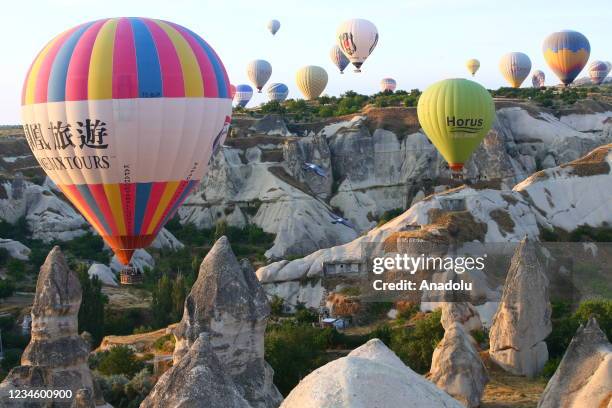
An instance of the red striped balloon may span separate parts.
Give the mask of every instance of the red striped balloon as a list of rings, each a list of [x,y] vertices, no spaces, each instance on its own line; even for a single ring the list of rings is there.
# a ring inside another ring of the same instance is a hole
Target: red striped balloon
[[[22,99],[22,116],[26,138],[37,160],[49,176],[112,248],[121,262],[128,264],[135,249],[148,246],[206,172],[210,157],[225,139],[231,116],[231,90],[225,68],[214,50],[198,35],[186,28],[170,22],[144,18],[110,18],[82,24],[66,31],[49,42],[33,61],[24,83]]]

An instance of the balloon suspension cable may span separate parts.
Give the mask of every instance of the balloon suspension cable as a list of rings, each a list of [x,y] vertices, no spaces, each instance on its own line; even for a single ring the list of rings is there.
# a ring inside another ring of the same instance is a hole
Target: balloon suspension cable
[[[358,68],[354,70],[355,73],[359,73],[362,71]]]

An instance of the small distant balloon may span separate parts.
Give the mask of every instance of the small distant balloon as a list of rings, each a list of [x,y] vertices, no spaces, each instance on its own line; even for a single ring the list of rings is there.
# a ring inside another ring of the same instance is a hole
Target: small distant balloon
[[[392,78],[383,78],[380,83],[381,89],[382,92],[389,91],[393,92],[396,88],[396,81]]]
[[[500,71],[508,83],[515,88],[519,88],[528,75],[531,69],[531,62],[529,58],[526,54],[519,52],[511,52],[503,56],[500,61],[499,66]]]
[[[280,22],[274,18],[267,23],[267,27],[270,32],[274,35],[277,33],[280,28]]]
[[[350,62],[348,58],[344,54],[338,45],[334,45],[330,51],[330,57],[333,63],[337,66],[340,71],[340,74],[343,74],[344,69],[347,67]]]
[[[582,34],[578,32],[569,30],[565,30],[549,35],[545,40],[543,46],[543,52],[545,60],[551,69],[557,76],[563,84],[568,85],[577,77],[588,61],[590,54],[590,45],[588,39]]]
[[[480,63],[478,59],[470,59],[466,62],[466,66],[471,75],[474,76],[475,74],[478,70],[480,66]]]
[[[258,59],[250,62],[247,67],[247,76],[251,82],[260,94],[263,87],[271,76],[272,72],[272,67],[268,61]]]
[[[352,19],[343,22],[338,28],[336,34],[336,38],[337,44],[349,60],[355,67],[355,72],[361,72],[360,68],[364,62],[372,52],[376,46],[379,38],[378,32],[376,26],[370,21],[363,19]]]
[[[545,86],[545,74],[544,72],[540,70],[535,70],[532,76],[532,84],[534,88],[541,88]]]
[[[289,92],[288,88],[285,84],[281,83],[273,83],[268,86],[267,91],[268,96],[271,101],[276,101],[280,102],[285,100],[287,97]]]
[[[304,95],[305,99],[310,100],[315,99],[322,93],[326,86],[328,81],[328,76],[326,71],[322,68],[318,66],[309,65],[298,69],[296,76],[296,82],[300,92]]]
[[[235,103],[236,102],[237,106],[244,107],[246,106],[252,97],[253,93],[252,87],[246,84],[240,84],[236,86],[236,92],[234,98]]]
[[[602,61],[594,61],[589,65],[588,70],[589,76],[593,84],[600,85],[608,75],[610,71],[610,67],[609,63]]]

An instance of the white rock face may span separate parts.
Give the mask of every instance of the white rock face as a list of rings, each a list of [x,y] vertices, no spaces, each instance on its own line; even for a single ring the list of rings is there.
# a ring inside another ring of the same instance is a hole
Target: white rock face
[[[445,330],[447,330],[455,323],[461,324],[467,332],[478,330],[482,330],[483,326],[477,309],[469,303],[465,302],[443,302],[441,305],[441,323]]]
[[[287,282],[322,276],[323,267],[326,262],[365,262],[365,257],[383,253],[383,242],[394,233],[426,226],[430,223],[430,211],[444,209],[448,200],[461,200],[475,222],[486,224],[486,231],[482,243],[518,242],[525,236],[532,240],[538,240],[542,228],[560,227],[570,231],[585,223],[594,226],[612,223],[612,206],[601,204],[612,202],[612,180],[610,176],[612,167],[612,145],[605,145],[593,151],[583,159],[539,173],[519,184],[512,190],[503,190],[462,188],[429,196],[421,200],[399,216],[387,223],[346,244],[317,251],[303,258],[290,261],[274,262],[259,269],[256,274],[263,284]],[[497,304],[491,303],[478,306],[484,325],[489,325],[492,308]],[[365,246],[372,251],[367,254],[363,252]],[[313,304],[319,304],[321,299],[313,299]],[[306,299],[311,296],[302,294]]]
[[[11,257],[17,259],[27,261],[29,257],[31,250],[20,242],[15,240],[7,239],[0,238],[0,248],[6,249]]]
[[[550,380],[539,401],[538,408],[575,408],[610,407],[612,391],[612,346],[598,325],[595,319],[591,318],[586,325],[580,327],[572,340],[555,373]]]
[[[112,269],[108,266],[103,264],[97,263],[93,263],[88,270],[88,274],[90,278],[96,275],[103,285],[117,287],[118,285],[115,274]]]
[[[162,228],[156,237],[151,246],[157,249],[163,249],[178,250],[184,248],[184,244],[179,241],[172,233],[165,228]]]
[[[431,369],[428,378],[440,388],[469,408],[479,407],[481,399],[486,384],[489,380],[487,371],[470,336],[461,324],[455,322],[446,328],[444,337],[433,352]]]
[[[378,339],[374,339],[354,350],[347,356],[333,361],[319,368],[308,375],[294,388],[283,402],[280,408],[364,408],[368,407],[436,408],[462,408],[460,403],[403,364],[401,360]]]
[[[73,207],[61,199],[47,187],[40,186],[23,180],[15,180],[0,185],[6,194],[6,198],[0,198],[0,218],[10,223],[15,223],[20,217],[25,217],[33,239],[39,239],[47,243],[54,240],[67,241],[83,235],[91,230],[84,218],[75,211]]]
[[[549,299],[549,281],[545,274],[534,244],[526,239],[520,243],[511,262],[500,304],[493,321],[489,335],[490,341],[490,348],[489,352],[491,359],[504,369],[515,374],[533,377],[539,373],[548,359],[548,353],[546,344],[544,340],[552,331],[551,318],[552,309]]]

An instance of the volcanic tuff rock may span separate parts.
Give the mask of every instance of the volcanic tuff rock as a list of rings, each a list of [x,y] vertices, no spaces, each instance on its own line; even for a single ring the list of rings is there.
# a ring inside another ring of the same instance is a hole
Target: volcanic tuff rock
[[[78,313],[81,301],[81,288],[76,274],[70,270],[60,250],[56,245],[50,252],[39,273],[32,311],[32,321],[31,340],[21,358],[21,365],[12,369],[0,386],[0,400],[6,407],[45,406],[43,402],[26,406],[23,400],[6,400],[8,390],[35,388],[60,389],[70,389],[75,395],[77,390],[85,388],[94,393],[94,383],[87,362],[90,345],[78,335]],[[55,401],[57,407],[70,407],[70,400]]]
[[[18,241],[7,239],[0,238],[0,248],[7,250],[8,254],[12,257],[21,260],[27,261],[31,252],[29,248]]]
[[[471,304],[467,302],[445,302],[441,304],[441,323],[445,330],[450,329],[454,323],[460,323],[468,333],[475,330],[482,330],[482,322],[481,322],[478,310]]]
[[[116,287],[119,286],[117,282],[117,278],[115,274],[111,269],[111,268],[103,264],[97,263],[93,263],[88,270],[88,274],[91,279],[94,275],[100,280],[103,285]]]
[[[448,235],[449,229],[459,231],[457,242],[470,242],[471,246],[489,243],[518,242],[526,235],[531,239],[538,239],[541,230],[559,227],[571,231],[584,224],[596,227],[612,223],[612,206],[602,204],[612,202],[612,143],[595,149],[583,158],[567,164],[536,173],[510,190],[478,189],[466,186],[428,196],[419,201],[401,215],[347,244],[317,251],[303,258],[290,261],[274,262],[259,269],[257,275],[268,293],[279,295],[294,305],[298,301],[307,302],[308,307],[319,307],[323,293],[320,281],[325,263],[365,263],[367,257],[383,255],[386,246],[393,244],[400,238],[412,236],[416,239],[434,241]],[[461,203],[464,210],[454,212],[450,203]],[[482,321],[489,321],[479,306]],[[302,282],[307,278],[309,282],[305,286]]]
[[[213,350],[206,334],[202,333],[196,339],[180,360],[161,376],[145,400],[141,403],[140,408],[157,408],[178,407],[201,408],[252,408],[243,397]]]
[[[381,108],[367,107],[362,113],[349,117],[331,119],[317,124],[288,126],[294,134],[305,134],[306,137],[275,137],[270,134],[284,134],[284,126],[276,116],[260,119],[261,125],[253,119],[235,119],[232,128],[236,138],[229,138],[224,149],[214,159],[200,189],[191,196],[179,212],[182,222],[191,222],[201,227],[212,228],[217,220],[224,219],[231,225],[242,226],[249,221],[260,226],[266,231],[277,234],[274,247],[266,256],[276,258],[305,254],[325,247],[342,244],[353,239],[343,228],[331,226],[328,215],[329,205],[339,209],[361,233],[372,228],[385,211],[408,207],[415,199],[432,193],[436,184],[443,184],[448,175],[444,162],[419,128],[414,108]],[[581,101],[574,107],[555,116],[548,111],[526,103],[497,101],[497,118],[491,131],[466,165],[467,178],[488,180],[506,190],[541,168],[553,167],[578,158],[600,145],[612,142],[611,123],[612,107],[602,103]],[[303,162],[317,163],[328,172],[328,178],[323,178],[302,169]],[[298,213],[299,217],[285,217],[293,212]],[[302,232],[294,236],[284,231]],[[320,227],[305,229],[310,224]]]
[[[501,301],[489,333],[491,359],[506,370],[515,374],[533,377],[539,373],[548,359],[548,350],[544,340],[552,330],[551,321],[551,305],[549,299],[549,281],[544,272],[534,243],[525,238],[517,248],[511,262],[506,281]]]
[[[486,384],[489,380],[487,371],[470,336],[460,323],[454,322],[445,331],[444,337],[433,352],[431,369],[428,379],[469,408],[478,407]]]
[[[609,407],[612,402],[612,345],[599,327],[595,318],[590,318],[586,325],[581,325],[567,349],[554,375],[549,381],[539,402],[538,408],[576,408]]]
[[[319,368],[308,375],[294,388],[283,402],[280,408],[313,408],[392,407],[415,408],[462,408],[460,403],[406,366],[401,360],[378,339],[373,339],[350,353]]]
[[[242,396],[254,407],[268,408],[277,406],[283,398],[272,383],[273,370],[264,360],[264,334],[270,310],[265,292],[259,283],[249,262],[245,260],[238,262],[226,237],[221,237],[209,252],[201,264],[198,277],[185,301],[184,315],[174,332],[177,341],[174,354],[174,363],[180,362],[185,354],[202,333],[207,333],[210,343],[220,362],[235,384]]]

